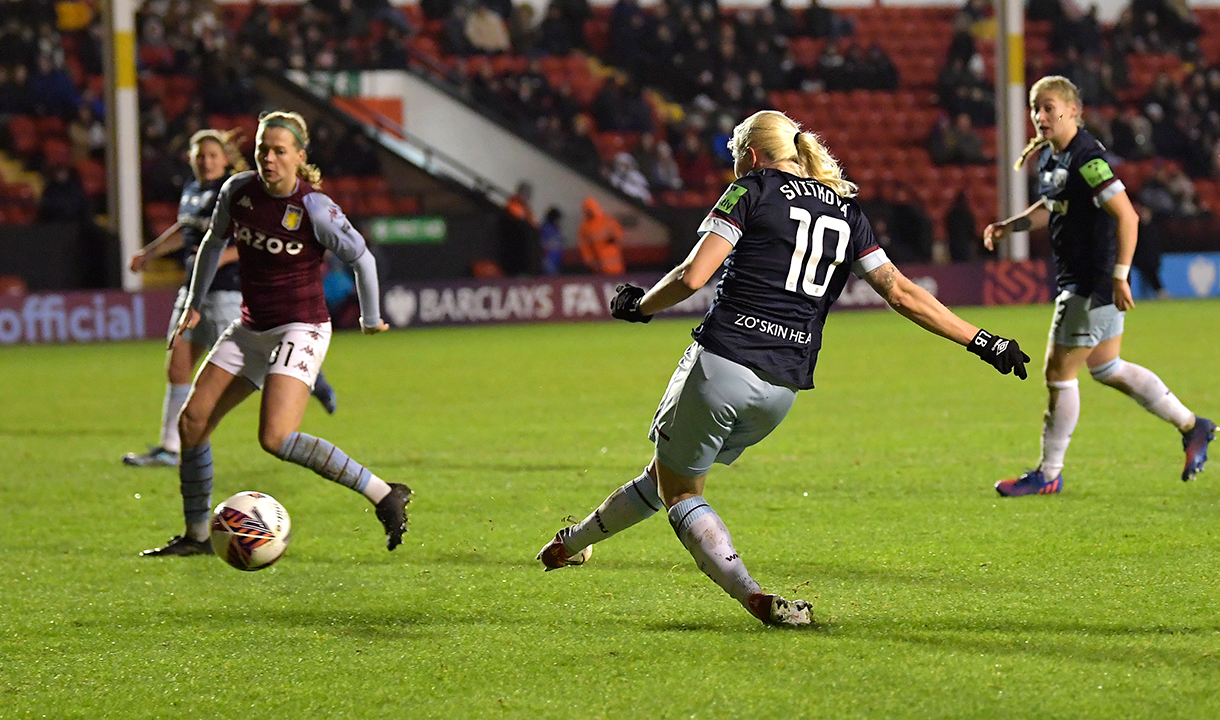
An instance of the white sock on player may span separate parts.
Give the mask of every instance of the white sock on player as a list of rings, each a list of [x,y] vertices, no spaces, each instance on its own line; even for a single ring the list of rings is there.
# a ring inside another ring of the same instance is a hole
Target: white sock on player
[[[1156,374],[1141,366],[1116,358],[1089,371],[1095,380],[1116,389],[1130,397],[1144,408],[1158,417],[1172,424],[1182,432],[1193,425],[1195,416],[1168,388]]]
[[[375,505],[388,495],[391,490],[390,486],[376,475],[371,475],[367,484],[361,492],[368,499]]]
[[[1044,416],[1044,423],[1042,437],[1042,455],[1039,467],[1047,481],[1053,480],[1062,473],[1066,453],[1079,418],[1080,408],[1079,381],[1074,379],[1069,381],[1058,381],[1048,382],[1048,408]]]
[[[641,476],[617,489],[592,513],[579,523],[568,529],[563,540],[565,552],[571,557],[588,546],[610,537],[657,513],[663,506],[658,493],[657,484],[645,470]]]
[[[178,426],[179,415],[189,395],[190,384],[171,384],[167,383],[163,406],[162,424],[160,446],[171,452],[180,453],[181,447]]]
[[[749,610],[748,600],[751,595],[761,591],[759,584],[752,578],[733,546],[730,533],[717,514],[701,496],[694,496],[671,507],[668,513],[671,525],[680,540],[694,558],[699,568],[727,593]]]

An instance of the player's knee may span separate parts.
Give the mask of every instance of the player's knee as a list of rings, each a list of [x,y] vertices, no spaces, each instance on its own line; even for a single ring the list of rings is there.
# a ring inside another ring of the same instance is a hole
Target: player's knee
[[[283,459],[282,450],[289,433],[282,432],[270,429],[262,429],[259,433],[259,441],[260,445],[264,451],[278,458]]]
[[[205,440],[208,412],[194,404],[188,402],[178,417],[178,428],[182,444],[187,447],[195,447],[199,445]]]
[[[1089,371],[1092,378],[1097,381],[1109,385],[1114,384],[1117,380],[1124,363],[1121,358],[1117,357],[1107,362],[1092,368]]]

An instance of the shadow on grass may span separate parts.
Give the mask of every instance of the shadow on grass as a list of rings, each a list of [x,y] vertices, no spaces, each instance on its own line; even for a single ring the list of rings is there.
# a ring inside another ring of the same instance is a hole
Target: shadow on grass
[[[86,436],[109,437],[124,437],[130,435],[130,429],[61,426],[53,428],[0,428],[0,437],[71,437]]]
[[[925,621],[886,617],[864,622],[848,620],[835,622],[836,635],[842,638],[873,639],[927,646],[935,649],[998,655],[1032,655],[1101,663],[1150,663],[1167,667],[1209,668],[1220,673],[1220,658],[1196,645],[1202,638],[1214,635],[1220,626],[1111,624],[1069,620],[1012,620],[996,618],[947,618]],[[1170,645],[1166,640],[1179,636],[1196,646]]]

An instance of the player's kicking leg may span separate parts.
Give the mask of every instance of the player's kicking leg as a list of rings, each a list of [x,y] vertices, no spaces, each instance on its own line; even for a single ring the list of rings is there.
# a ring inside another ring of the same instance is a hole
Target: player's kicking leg
[[[309,385],[293,375],[272,373],[267,376],[263,394],[260,416],[259,441],[264,450],[283,460],[308,468],[325,478],[362,494],[375,506],[376,515],[385,532],[387,550],[393,550],[401,543],[408,526],[406,508],[412,491],[404,484],[386,483],[327,440],[297,431],[310,397]]]

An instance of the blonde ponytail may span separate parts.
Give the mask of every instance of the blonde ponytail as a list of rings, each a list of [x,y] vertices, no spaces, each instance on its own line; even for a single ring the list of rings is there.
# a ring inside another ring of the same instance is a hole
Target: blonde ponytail
[[[799,165],[804,175],[826,185],[841,197],[854,197],[858,189],[855,184],[843,178],[841,167],[815,134],[803,132],[798,123],[779,111],[765,110],[751,115],[735,127],[727,146],[735,159],[743,156],[747,148],[753,148],[775,162],[790,161]]]
[[[289,130],[295,138],[298,149],[307,151],[309,143],[308,129],[305,119],[299,113],[286,111],[273,111],[264,113],[259,116],[259,131],[260,135],[267,127],[278,127]],[[316,188],[320,189],[322,185],[322,175],[320,169],[307,162],[302,162],[297,167],[297,176]]]
[[[1044,76],[1032,85],[1029,94],[1029,106],[1033,108],[1039,95],[1045,92],[1056,93],[1065,104],[1081,106],[1079,90],[1068,78],[1061,76]],[[1026,161],[1035,151],[1051,142],[1038,131],[1034,138],[1029,141],[1023,150],[1021,155],[1014,164],[1014,170],[1020,170]]]

